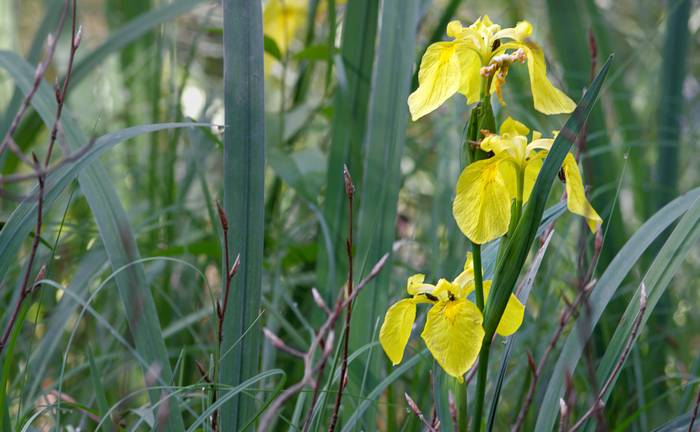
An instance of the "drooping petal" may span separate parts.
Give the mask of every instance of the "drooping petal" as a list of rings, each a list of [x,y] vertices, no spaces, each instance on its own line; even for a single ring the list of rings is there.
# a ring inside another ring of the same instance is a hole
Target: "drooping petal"
[[[553,114],[570,113],[575,109],[576,105],[567,95],[553,85],[546,76],[546,65],[544,55],[540,47],[531,42],[521,44],[525,50],[528,58],[527,62],[531,85],[534,107],[536,110],[545,114]]]
[[[447,373],[461,381],[464,375],[475,362],[482,344],[484,333],[482,326],[483,320],[482,314],[474,304],[466,300],[458,300],[437,303],[428,313],[425,327],[421,335],[432,355]]]
[[[453,205],[453,214],[460,229],[470,240],[478,244],[483,244],[505,234],[508,228],[510,217],[511,198],[499,167],[503,160],[498,157],[479,161],[469,165],[461,174],[458,181],[456,195]]]
[[[511,294],[496,331],[500,336],[508,336],[516,332],[522,324],[524,317],[524,306],[513,293]],[[487,299],[489,295],[491,286],[491,280],[486,280],[483,284],[485,299]]]
[[[480,69],[482,65],[481,59],[469,39],[466,39],[456,42],[456,52],[458,57],[462,75],[459,92],[467,98],[467,103],[471,104],[479,101],[480,97],[482,78],[480,74]]]
[[[546,76],[546,64],[544,54],[541,48],[533,42],[527,40],[522,42],[509,42],[501,46],[496,53],[504,52],[507,50],[516,50],[520,48],[524,50],[527,57],[527,62],[533,100],[535,109],[540,112],[549,115],[553,114],[570,113],[575,109],[576,105],[567,95],[553,85]]]
[[[416,305],[414,299],[404,299],[394,304],[387,310],[384,321],[380,330],[379,339],[382,347],[387,355],[394,365],[399,364],[402,360],[405,348],[410,336],[416,313]]]
[[[525,165],[523,191],[523,203],[527,203],[538,175],[542,167],[543,161],[546,156],[547,152],[541,151],[533,154],[528,158]]]
[[[567,195],[567,207],[573,213],[583,216],[592,232],[596,231],[602,222],[602,219],[588,201],[586,197],[581,175],[575,159],[571,153],[567,153],[562,166],[565,178],[565,184]]]
[[[457,92],[462,81],[461,76],[460,62],[456,50],[455,41],[449,42],[438,42],[430,45],[423,56],[419,71],[419,86],[407,99],[413,122],[436,109],[449,98]]]

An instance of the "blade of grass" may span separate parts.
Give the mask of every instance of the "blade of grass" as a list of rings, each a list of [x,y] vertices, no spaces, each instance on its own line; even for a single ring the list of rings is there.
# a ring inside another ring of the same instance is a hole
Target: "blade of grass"
[[[689,23],[691,2],[687,0],[668,2],[665,40],[662,52],[660,88],[659,89],[660,98],[658,111],[656,160],[653,185],[658,189],[652,191],[656,202],[647,202],[651,207],[647,209],[647,215],[659,209],[677,195],[679,176],[679,157],[681,149],[682,120],[684,103],[683,86],[687,68],[689,49]],[[652,317],[649,326],[652,332],[663,332],[671,323],[672,310],[675,308],[669,295],[663,295],[658,306],[660,312]],[[667,344],[662,344],[656,349],[652,350],[650,354],[653,358],[645,365],[645,372],[651,376],[663,376],[665,362],[668,352]],[[663,393],[667,388],[667,383],[663,380],[657,382],[648,389],[648,396]],[[660,236],[650,253],[655,253],[661,246],[664,236]],[[660,410],[664,413],[668,406],[661,406]],[[654,308],[650,303],[649,311]]]
[[[158,26],[183,14],[193,9],[206,0],[177,0],[171,3],[166,3],[134,19],[112,34],[96,48],[83,56],[79,52],[71,76],[71,88],[76,89],[79,83],[95,70],[109,57],[138,39]],[[25,149],[36,141],[37,134],[41,131],[39,117],[34,113],[29,113],[18,127],[17,135],[23,139],[16,139],[17,143]],[[15,171],[17,159],[10,159],[5,169],[9,172]],[[40,43],[45,42],[45,34]]]
[[[87,352],[90,371],[91,380],[98,409],[97,414],[102,418],[109,410],[109,406],[107,401],[105,389],[101,377],[101,372],[96,363],[93,356],[92,351],[88,348]],[[106,422],[106,430],[110,431],[114,431],[114,425],[110,422]]]
[[[47,8],[41,23],[40,23],[33,38],[32,43],[26,58],[28,62],[34,64],[38,62],[48,35],[51,29],[55,29],[59,19],[61,10],[64,6],[64,0],[54,0],[47,3]],[[15,88],[12,97],[5,110],[5,115],[1,117],[0,124],[0,136],[5,136],[16,113],[19,109],[23,98],[22,93],[18,88]],[[0,155],[0,172],[4,169],[5,155]]]
[[[601,265],[606,266],[625,242],[625,228],[617,203],[614,199],[619,169],[615,151],[612,147],[607,131],[602,105],[592,109],[587,121],[587,138],[585,144],[585,151],[595,154],[585,158],[583,165],[586,180],[597,194],[592,198],[592,204],[601,214],[603,218],[610,227],[607,231],[606,242],[600,258]],[[585,15],[577,1],[570,3],[569,7],[563,7],[555,0],[548,0],[547,5],[551,34],[554,35],[553,43],[558,59],[562,64],[562,77],[570,95],[575,101],[590,84],[591,58],[589,47],[588,28],[585,27],[583,17]],[[604,56],[612,53],[600,53]]]
[[[494,392],[486,426],[486,432],[492,431],[494,426],[498,404],[512,349],[517,342],[519,333],[517,333],[507,338],[506,347],[503,356],[499,373]],[[541,264],[554,232],[551,231],[540,248],[535,256],[525,279],[523,280],[521,292],[517,295],[522,304],[526,305],[536,277],[539,271]]]
[[[349,0],[346,7],[343,28],[353,30],[343,32],[339,57],[336,57],[336,73],[338,77],[333,106],[333,119],[331,129],[331,142],[327,171],[325,199],[323,213],[331,234],[334,256],[327,256],[323,239],[319,238],[317,266],[317,286],[327,302],[331,302],[331,298],[337,291],[337,275],[346,275],[345,252],[342,246],[347,230],[346,200],[342,172],[346,164],[354,178],[362,179],[362,145],[365,134],[369,104],[370,81],[373,67],[379,4],[379,0]]]
[[[119,268],[131,262],[139,259],[139,254],[129,221],[114,188],[114,184],[99,162],[95,162],[78,173],[78,180],[96,221],[112,267]],[[116,278],[120,296],[124,304],[131,331],[134,337],[137,349],[150,365],[158,364],[161,369],[161,377],[168,382],[171,377],[171,370],[151,291],[142,288],[148,286],[142,265],[132,266]],[[28,91],[31,85],[28,78],[33,76],[33,68],[15,54],[0,51],[0,61],[24,92]],[[31,103],[47,124],[53,121],[55,110],[55,100],[45,81]],[[62,120],[62,124],[68,146],[73,151],[79,151],[89,144],[87,139],[67,111]],[[166,425],[174,430],[180,430],[184,428],[176,400],[171,400]],[[151,391],[149,394],[153,403],[157,403],[161,396],[159,391]],[[0,236],[4,237],[6,229],[2,229]]]
[[[690,0],[681,0],[667,3],[668,13],[664,46],[662,50],[663,55],[659,94],[661,94],[659,104],[658,141],[655,185],[660,185],[654,210],[660,208],[673,198],[677,192],[678,182],[679,154],[681,142],[681,121],[683,114],[684,99],[683,94],[683,84],[687,68],[690,35],[688,24],[691,4]]]
[[[352,416],[345,422],[341,432],[349,432],[355,429],[356,425],[360,422],[366,412],[378,399],[387,388],[405,373],[418,365],[423,360],[427,360],[427,348],[414,356],[397,367],[385,378],[376,385],[367,395],[353,412]]]
[[[224,100],[226,129],[224,135],[224,209],[231,226],[228,242],[233,257],[239,255],[241,263],[231,289],[234,294],[231,307],[224,311],[224,331],[221,352],[229,354],[220,359],[220,384],[236,387],[257,374],[260,348],[260,327],[255,323],[249,332],[248,327],[256,321],[260,307],[262,286],[264,211],[264,95],[262,10],[260,2],[244,0],[223,0],[224,29]],[[252,399],[235,395],[221,409],[221,430],[240,430],[256,416]],[[222,272],[228,272],[230,263],[223,263]],[[241,343],[234,345],[241,336]]]
[[[622,354],[623,349],[630,337],[634,338],[632,342],[638,338],[639,333],[632,333],[633,325],[639,310],[641,287],[645,285],[648,295],[647,306],[641,321],[641,328],[645,325],[654,309],[691,249],[697,245],[697,241],[700,236],[700,198],[697,198],[692,206],[681,219],[667,240],[647,271],[642,282],[630,300],[629,304],[618,324],[614,334],[607,347],[596,372],[598,382],[606,382],[610,377],[613,381],[610,390],[614,387],[617,378],[611,375],[615,366]],[[605,403],[610,393],[602,394],[602,402]]]
[[[400,163],[403,155],[408,114],[407,98],[410,91],[412,68],[414,57],[418,10],[418,0],[405,0],[400,8],[382,7],[379,41],[372,80],[372,93],[370,103],[367,131],[364,142],[365,155],[362,184],[359,189],[360,201],[357,229],[357,258],[356,277],[359,281],[371,270],[370,266],[381,258],[387,251],[391,251],[396,235],[396,222],[399,190],[401,183]],[[372,341],[378,315],[384,311],[388,300],[386,287],[391,281],[391,256],[382,273],[367,287],[367,292],[358,297],[353,308],[350,341],[351,350],[355,350]],[[378,356],[369,356],[367,365],[372,374],[381,369]],[[364,381],[359,388],[359,395],[363,393]]]
[[[574,371],[583,353],[583,346],[590,336],[603,311],[614,296],[621,283],[642,255],[658,236],[662,233],[690,208],[700,195],[700,188],[696,188],[666,205],[640,227],[620,251],[599,279],[591,295],[589,303],[591,307],[590,313],[576,319],[572,326],[572,330],[566,340],[548,383],[546,391],[541,403],[536,424],[536,430],[551,430],[554,426],[559,410],[559,400],[564,393],[565,381],[565,373]],[[580,319],[588,320],[585,326],[576,325]]]
[[[8,388],[7,383],[9,379],[14,357],[14,351],[19,333],[20,333],[27,314],[32,304],[31,300],[23,303],[18,314],[18,324],[13,328],[8,345],[1,358],[3,360],[0,378],[0,407],[6,407],[0,413],[0,429],[4,430],[11,427],[9,414],[6,410],[9,405],[6,392]]]
[[[522,267],[527,257],[531,245],[536,235],[553,182],[559,171],[562,163],[593,107],[609,69],[612,59],[612,55],[608,59],[598,75],[573,112],[556,138],[539,173],[529,200],[512,238],[508,241],[503,254],[503,259],[497,263],[493,284],[494,295],[489,296],[484,310],[485,320],[484,326],[486,333],[484,340],[490,340],[494,333],[498,324],[509,297],[512,292]]]

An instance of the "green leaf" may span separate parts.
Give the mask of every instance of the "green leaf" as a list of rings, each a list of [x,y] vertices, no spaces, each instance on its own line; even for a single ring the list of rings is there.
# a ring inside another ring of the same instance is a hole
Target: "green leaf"
[[[625,241],[625,225],[622,219],[618,203],[615,198],[616,190],[614,186],[618,183],[618,174],[620,170],[619,157],[611,142],[607,128],[602,104],[597,107],[593,107],[587,119],[586,128],[587,138],[584,144],[583,163],[584,177],[595,193],[591,200],[592,205],[599,212],[609,228],[606,232],[605,247],[601,253],[600,264],[606,266]],[[590,86],[591,68],[591,59],[588,34],[589,28],[584,19],[585,15],[580,1],[570,1],[568,7],[561,7],[561,3],[556,0],[547,0],[547,10],[554,51],[562,66],[562,78],[567,90],[567,94],[575,100]],[[603,59],[612,53],[598,51],[599,58]]]
[[[273,57],[278,61],[282,61],[282,54],[276,41],[264,34],[264,51]]]
[[[604,310],[613,298],[624,279],[642,255],[658,236],[670,226],[693,205],[700,196],[700,188],[696,188],[666,205],[641,226],[618,253],[599,279],[589,299],[590,312],[583,317],[587,324],[583,326],[578,324],[578,318],[572,324],[572,331],[568,336],[549,380],[546,391],[541,403],[536,425],[536,430],[551,430],[554,426],[559,410],[559,400],[564,391],[566,371],[573,372],[582,355],[584,345],[581,341],[587,341],[591,336],[596,325],[600,319]]]
[[[232,294],[225,314],[223,340],[220,352],[228,354],[220,359],[220,384],[236,387],[258,373],[261,335],[259,324],[256,324],[261,302],[264,228],[264,177],[265,167],[264,150],[265,136],[262,9],[261,2],[245,0],[223,0],[224,33],[224,103],[226,128],[224,134],[224,208],[230,227],[228,241],[232,260],[239,254],[241,264],[231,286]],[[222,430],[240,430],[256,416],[253,400],[236,395],[229,400],[220,410]],[[225,262],[221,265],[223,274],[229,271]]]
[[[533,241],[536,235],[553,182],[561,168],[563,161],[592,109],[609,69],[612,59],[611,55],[556,138],[539,173],[527,205],[512,237],[505,246],[502,258],[497,264],[493,282],[492,295],[489,295],[484,312],[485,340],[490,340],[496,329],[528,254]]]
[[[331,50],[327,44],[317,44],[315,45],[311,45],[296,53],[293,57],[295,60],[322,61],[327,61],[337,54],[335,49]]]
[[[92,387],[97,405],[98,410],[97,412],[100,418],[103,418],[109,411],[109,406],[107,401],[105,389],[101,377],[101,372],[96,363],[91,349],[88,348],[87,351]],[[112,431],[114,430],[114,426],[111,421],[107,421],[105,430]]]
[[[679,161],[682,127],[681,123],[684,116],[684,103],[683,88],[687,67],[690,36],[689,31],[689,23],[691,4],[691,0],[679,0],[667,4],[668,14],[664,45],[662,49],[661,74],[658,91],[660,96],[659,107],[657,159],[654,184],[659,186],[656,205],[657,209],[672,199],[676,194],[679,176]]]
[[[382,8],[379,38],[374,67],[367,131],[364,141],[365,156],[363,176],[359,177],[351,170],[360,198],[357,222],[355,272],[356,281],[364,277],[384,254],[391,253],[396,236],[396,224],[399,190],[402,182],[400,163],[403,155],[409,114],[406,101],[410,92],[413,59],[417,28],[418,0],[404,0],[399,8],[387,7]],[[387,309],[388,291],[383,288],[390,285],[392,270],[391,255],[379,276],[369,283],[365,292],[356,299],[353,308],[350,341],[351,349],[357,349],[373,340],[377,319]],[[374,374],[381,370],[378,356],[368,357],[367,370]],[[338,178],[342,178],[342,170],[334,173]],[[363,381],[358,394],[363,395]],[[369,378],[367,385],[372,386],[373,382]]]
[[[675,276],[690,250],[698,244],[697,242],[700,237],[700,198],[696,198],[692,206],[681,219],[671,234],[647,271],[640,285],[630,300],[628,306],[619,322],[600,362],[596,372],[597,382],[602,383],[609,379],[618,360],[621,356],[625,345],[632,334],[633,324],[639,312],[642,284],[644,285],[648,296],[646,309],[642,318],[640,329],[645,325],[671,280]],[[605,403],[610,393],[603,394],[602,402]],[[611,390],[618,377],[615,376]],[[638,337],[639,332],[634,337],[633,343]]]
[[[275,148],[270,148],[268,154],[268,161],[274,172],[306,200],[311,203],[316,203],[322,186],[321,182],[325,176],[325,159],[323,154],[317,149],[309,149],[298,151],[288,155]]]
[[[333,106],[333,118],[331,128],[331,144],[329,154],[323,214],[329,228],[334,255],[329,256],[325,250],[324,239],[319,238],[319,252],[317,260],[317,286],[328,302],[334,296],[341,281],[345,278],[346,258],[343,246],[347,231],[347,216],[346,199],[343,180],[343,166],[347,165],[354,178],[358,180],[362,178],[362,145],[365,134],[369,104],[370,82],[372,74],[378,17],[379,0],[349,0],[346,7],[343,27],[354,31],[343,32],[340,55],[335,57],[335,69],[337,81]]]

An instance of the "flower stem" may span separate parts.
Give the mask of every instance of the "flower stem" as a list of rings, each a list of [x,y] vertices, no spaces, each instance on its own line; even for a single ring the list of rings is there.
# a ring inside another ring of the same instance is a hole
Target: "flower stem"
[[[491,340],[484,340],[481,349],[479,356],[479,361],[477,375],[477,386],[475,398],[476,398],[472,425],[472,432],[479,432],[481,427],[483,410],[485,395],[485,391]]]
[[[472,242],[472,253],[473,257],[474,274],[475,292],[476,304],[479,310],[483,313],[485,302],[484,303],[483,282],[483,278],[481,258],[481,245]]]

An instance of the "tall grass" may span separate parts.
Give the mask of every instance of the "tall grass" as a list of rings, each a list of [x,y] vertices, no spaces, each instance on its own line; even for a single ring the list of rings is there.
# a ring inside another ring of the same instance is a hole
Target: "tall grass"
[[[8,335],[0,350],[0,432],[32,430],[165,430],[182,431],[295,430],[387,431],[470,430],[697,430],[700,366],[697,329],[700,198],[697,151],[697,5],[690,1],[646,2],[549,1],[369,0],[198,0],[148,1],[78,0],[74,24],[70,0],[28,0],[0,5],[13,25],[0,28],[0,64],[0,336]],[[459,94],[419,121],[410,120],[406,98],[417,86],[419,61],[430,43],[448,39],[445,26],[454,18],[467,25],[484,13],[507,28],[522,18],[534,23],[533,39],[544,47],[550,80],[580,104],[571,116],[544,116],[534,111],[526,65],[512,64],[503,90],[505,106],[492,97],[496,124],[511,116],[544,133],[560,130],[520,221],[507,236],[480,248],[485,280],[493,280],[494,293],[486,299],[481,365],[467,372],[463,386],[443,371],[419,339],[427,314],[421,305],[401,365],[391,366],[378,340],[387,306],[406,297],[406,277],[423,272],[428,280],[451,279],[461,271],[468,245],[451,212],[456,183],[467,151],[463,146],[471,108]],[[563,203],[558,164],[569,148],[578,151],[588,195],[605,222],[595,237]],[[491,339],[511,291],[526,304],[524,324],[513,336]]]

